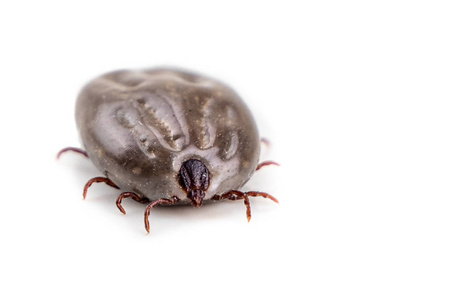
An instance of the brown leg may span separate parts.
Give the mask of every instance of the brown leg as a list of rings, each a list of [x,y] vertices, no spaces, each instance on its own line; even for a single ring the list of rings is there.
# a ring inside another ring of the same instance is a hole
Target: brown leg
[[[148,234],[150,231],[150,227],[149,220],[148,220],[151,209],[155,206],[161,204],[165,204],[170,205],[174,204],[180,200],[178,197],[174,196],[170,199],[165,198],[161,198],[157,200],[152,201],[146,208],[144,215],[144,220],[145,228]]]
[[[66,147],[59,151],[57,155],[57,159],[59,159],[62,153],[69,152],[69,151],[78,153],[84,155],[86,157],[88,157],[87,152],[83,150],[78,148],[72,147]]]
[[[221,195],[217,195],[213,196],[212,200],[226,200],[224,199],[233,200],[239,200],[244,199],[244,203],[247,209],[246,213],[247,217],[247,220],[250,221],[251,217],[251,211],[250,204],[248,196],[255,197],[262,196],[260,197],[268,198],[277,203],[278,203],[278,200],[274,197],[267,193],[254,191],[244,192],[236,190],[231,190]]]
[[[126,214],[126,213],[121,204],[122,203],[122,199],[130,197],[131,198],[136,201],[140,203],[148,203],[149,201],[148,199],[144,198],[142,198],[136,194],[132,192],[122,192],[118,197],[116,201],[116,205],[120,211],[124,214]]]
[[[260,196],[258,197],[268,198],[277,203],[279,203],[277,199],[269,194],[267,193],[255,191],[250,191],[245,193],[249,196],[256,197]]]
[[[260,169],[265,166],[270,165],[274,165],[279,166],[279,164],[275,162],[271,161],[265,161],[263,162],[258,164],[256,168],[256,171]]]
[[[119,189],[119,187],[112,182],[109,178],[103,177],[96,177],[91,179],[85,184],[83,192],[83,199],[87,198],[86,197],[87,191],[88,189],[92,184],[93,183],[103,182],[112,187]]]

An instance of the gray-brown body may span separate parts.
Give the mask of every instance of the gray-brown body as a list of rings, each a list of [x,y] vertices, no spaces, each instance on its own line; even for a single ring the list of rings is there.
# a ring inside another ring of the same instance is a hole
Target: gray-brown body
[[[89,157],[98,169],[124,191],[133,192],[142,197],[151,200],[175,196],[181,199],[177,204],[187,204],[191,203],[178,181],[178,175],[182,163],[191,158],[200,159],[210,171],[210,183],[204,201],[208,201],[215,195],[238,189],[250,178],[257,166],[260,150],[260,140],[254,120],[248,108],[234,91],[220,82],[200,75],[179,71],[163,69],[141,71],[119,71],[106,74],[90,82],[80,93],[76,106],[76,120],[83,144]]]

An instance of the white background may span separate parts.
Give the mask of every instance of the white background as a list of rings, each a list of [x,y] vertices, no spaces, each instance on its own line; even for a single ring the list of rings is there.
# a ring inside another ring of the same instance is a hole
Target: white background
[[[450,299],[450,105],[450,10],[446,1],[203,1],[73,1],[11,1],[0,5],[1,146],[2,198],[0,214],[0,299],[8,299],[300,299]],[[80,146],[73,116],[76,94],[87,81],[107,71],[124,68],[144,68],[163,65],[178,66],[213,76],[234,87],[254,112],[261,134],[273,143],[262,157],[280,162],[281,166],[262,169],[245,188],[271,192],[281,203],[277,205],[266,199],[252,199],[253,219],[247,224],[243,203],[229,202],[197,208],[156,208],[151,215],[152,233],[146,236],[143,225],[143,204],[125,201],[126,216],[121,215],[114,204],[118,191],[99,184],[90,189],[87,200],[80,200],[83,183],[100,173],[83,157],[69,153],[56,162],[55,153],[65,146]]]

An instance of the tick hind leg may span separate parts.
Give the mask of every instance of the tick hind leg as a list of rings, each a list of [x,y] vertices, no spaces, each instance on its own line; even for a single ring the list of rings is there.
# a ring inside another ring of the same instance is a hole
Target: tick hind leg
[[[274,165],[279,166],[279,164],[273,161],[266,161],[259,163],[256,168],[256,172],[257,171],[263,167],[266,166],[270,165]]]
[[[90,179],[85,185],[83,191],[83,199],[87,198],[86,197],[87,191],[92,184],[95,183],[101,182],[105,183],[110,186],[115,188],[119,189],[119,187],[107,177],[97,177]]]
[[[146,208],[144,215],[144,220],[145,228],[148,234],[150,232],[149,215],[151,210],[154,206],[161,205],[172,205],[181,200],[177,197],[172,195],[171,199],[165,198],[161,198],[150,202],[150,203]]]
[[[274,197],[267,193],[255,191],[244,192],[236,190],[231,190],[221,195],[217,195],[213,196],[212,200],[244,200],[244,203],[246,207],[246,211],[247,219],[249,222],[251,218],[251,211],[249,197],[256,197],[260,196],[261,197],[268,198],[277,203],[278,203],[278,200]]]
[[[263,167],[266,166],[270,165],[274,165],[279,166],[279,164],[273,161],[266,161],[259,163],[256,168],[256,172],[257,171]],[[263,144],[267,147],[271,146],[269,140],[265,138],[261,138],[261,144]]]
[[[116,201],[116,205],[120,211],[124,214],[126,214],[126,212],[122,206],[121,204],[123,199],[126,198],[131,198],[136,201],[144,204],[149,202],[149,200],[147,198],[141,197],[135,193],[131,192],[122,192],[118,197]]]
[[[73,152],[81,154],[86,157],[88,157],[87,152],[79,148],[71,147],[67,147],[60,150],[57,155],[57,159],[59,159],[62,154],[66,152]]]
[[[149,201],[147,198],[141,197],[135,193],[131,192],[122,192],[118,197],[116,201],[116,205],[120,211],[124,214],[126,214],[126,212],[122,206],[122,200],[125,198],[131,198],[136,201],[140,203],[148,203]],[[119,189],[119,187],[112,182],[109,178],[103,177],[97,177],[90,179],[86,184],[83,191],[83,198],[85,199],[87,192],[88,188],[94,183],[103,182],[112,187]]]

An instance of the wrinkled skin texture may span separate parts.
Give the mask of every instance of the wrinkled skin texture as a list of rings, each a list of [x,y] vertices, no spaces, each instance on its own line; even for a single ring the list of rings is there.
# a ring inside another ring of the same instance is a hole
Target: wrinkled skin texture
[[[189,159],[197,159],[203,162],[210,172],[210,183],[203,202],[209,201],[214,195],[240,188],[251,177],[257,166],[260,149],[260,141],[255,123],[248,108],[233,90],[219,82],[206,77],[181,71],[162,69],[144,71],[119,71],[110,73],[93,80],[81,91],[76,104],[76,120],[83,144],[89,157],[98,169],[124,191],[135,193],[141,197],[151,200],[175,196],[181,199],[177,204],[187,204],[191,203],[179,183],[178,175],[182,164]]]

